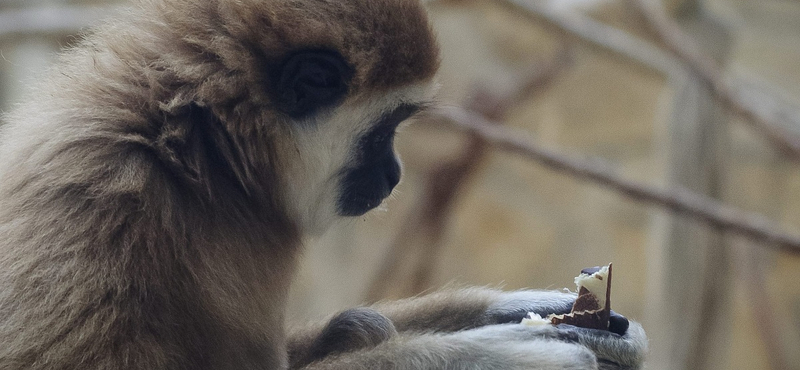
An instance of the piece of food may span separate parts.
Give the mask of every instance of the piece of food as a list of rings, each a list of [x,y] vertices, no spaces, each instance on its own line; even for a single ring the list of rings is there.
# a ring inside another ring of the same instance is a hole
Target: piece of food
[[[612,266],[610,263],[608,266],[591,268],[582,270],[580,275],[574,279],[578,289],[578,296],[569,314],[547,316],[553,324],[558,324],[562,323],[587,328],[607,330],[609,327]]]
[[[551,320],[542,317],[538,314],[530,312],[527,317],[523,319],[521,323],[528,326],[535,326],[546,325],[551,324]]]
[[[578,297],[574,303],[570,313],[559,315],[552,314],[543,319],[539,314],[530,313],[528,318],[522,319],[522,324],[532,326],[548,324],[568,324],[580,327],[605,330],[609,329],[612,264],[607,266],[588,268],[581,271],[581,274],[574,279],[578,290]]]

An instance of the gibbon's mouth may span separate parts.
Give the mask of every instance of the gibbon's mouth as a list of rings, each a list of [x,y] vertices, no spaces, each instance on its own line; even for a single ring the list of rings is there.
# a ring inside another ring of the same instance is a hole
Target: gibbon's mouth
[[[394,188],[399,182],[401,175],[400,165],[392,152],[392,155],[381,158],[373,163],[346,171],[343,181],[343,190],[339,200],[339,214],[343,216],[360,216],[380,205],[385,198],[389,196]]]
[[[401,175],[401,167],[394,151],[394,137],[399,124],[413,115],[420,110],[418,105],[407,104],[401,106],[382,116],[372,130],[362,136],[357,147],[357,162],[355,166],[344,171],[338,203],[338,213],[343,216],[360,216],[380,205],[384,199],[390,195],[395,186],[399,183]]]

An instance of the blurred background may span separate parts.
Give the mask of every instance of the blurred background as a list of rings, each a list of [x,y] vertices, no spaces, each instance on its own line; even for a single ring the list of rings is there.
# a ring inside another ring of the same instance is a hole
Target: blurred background
[[[399,136],[398,149],[404,161],[404,179],[391,200],[380,210],[338,226],[320,238],[308,241],[303,268],[293,289],[289,315],[294,322],[315,319],[350,306],[419,294],[449,285],[553,289],[574,288],[572,279],[581,268],[614,262],[613,309],[643,323],[650,339],[649,369],[800,369],[800,114],[800,1],[790,0],[441,0],[427,2],[443,52],[441,75],[441,105],[490,122],[498,130],[531,143],[533,149],[558,153],[550,163],[502,150],[434,115],[420,118]],[[74,43],[80,33],[113,11],[123,1],[35,0],[0,0],[0,110],[11,110],[29,82],[38,78],[60,49]]]

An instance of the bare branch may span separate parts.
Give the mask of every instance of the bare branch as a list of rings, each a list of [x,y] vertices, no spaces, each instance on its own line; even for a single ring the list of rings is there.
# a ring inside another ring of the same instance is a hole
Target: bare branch
[[[759,102],[747,99],[748,94],[725,79],[719,67],[695,46],[693,41],[680,30],[666,15],[662,7],[654,4],[657,0],[635,0],[652,28],[679,59],[632,35],[574,12],[567,12],[556,10],[546,2],[526,0],[502,0],[503,3],[517,10],[522,10],[529,16],[566,34],[571,35],[592,46],[608,50],[628,58],[642,65],[667,75],[671,78],[685,78],[688,71],[697,76],[710,86],[716,97],[733,112],[742,117],[777,148],[794,160],[800,160],[800,137],[784,127],[793,123],[780,119],[786,116],[785,112],[797,110],[786,106],[776,107],[759,106]]]
[[[615,27],[606,25],[580,13],[555,9],[545,1],[517,0],[500,0],[501,3],[541,24],[548,26],[556,32],[573,37],[584,44],[620,55],[647,68],[652,69],[671,78],[685,78],[688,72],[681,62],[668,53],[651,44]]]
[[[450,107],[439,109],[434,113],[450,122],[456,127],[477,135],[499,149],[519,154],[536,161],[551,169],[602,185],[616,191],[629,198],[663,207],[675,212],[700,220],[714,227],[739,234],[761,242],[766,246],[793,254],[800,254],[800,236],[787,233],[781,230],[776,223],[761,215],[747,212],[725,205],[713,199],[681,188],[663,189],[629,180],[616,175],[605,162],[595,159],[581,159],[539,146],[532,141],[523,139],[527,135],[494,125],[478,115],[463,109]]]

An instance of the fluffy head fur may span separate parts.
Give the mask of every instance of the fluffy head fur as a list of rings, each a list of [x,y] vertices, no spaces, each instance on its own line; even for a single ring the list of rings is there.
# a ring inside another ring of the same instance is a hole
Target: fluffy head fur
[[[301,234],[323,230],[340,208],[343,177],[363,159],[354,149],[379,120],[400,106],[424,104],[437,63],[437,50],[422,8],[413,0],[143,0],[136,9],[96,30],[62,59],[28,101],[5,118],[0,151],[0,369],[277,369],[286,366],[283,327],[283,306]],[[336,53],[350,68],[345,95],[332,104],[300,117],[283,109],[279,72],[288,58],[307,49]]]

